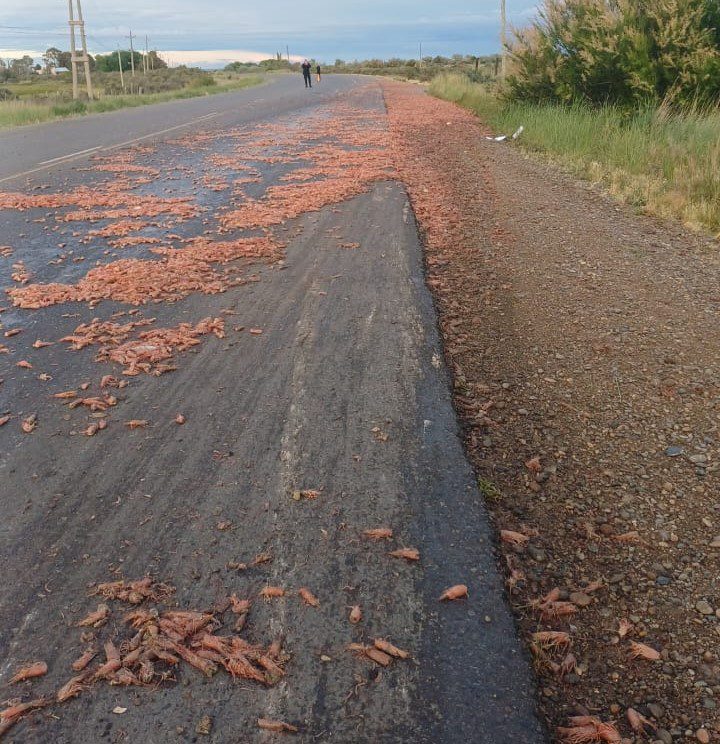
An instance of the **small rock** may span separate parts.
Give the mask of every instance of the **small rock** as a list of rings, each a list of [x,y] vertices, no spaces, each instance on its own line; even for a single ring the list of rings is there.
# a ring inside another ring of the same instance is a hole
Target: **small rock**
[[[590,596],[582,592],[572,592],[569,598],[571,602],[579,607],[586,607],[590,604],[592,600]]]
[[[702,464],[707,462],[707,455],[703,454],[695,454],[688,457],[691,463],[698,464]]]
[[[545,551],[531,544],[527,546],[526,551],[531,559],[537,562],[544,562],[546,559],[546,555]]]
[[[709,744],[710,740],[710,736],[707,730],[703,729],[698,729],[695,735],[698,741],[702,744]]]
[[[712,615],[714,612],[712,607],[706,600],[701,600],[696,603],[695,607],[698,612],[703,615]]]
[[[659,720],[664,716],[665,712],[663,707],[656,703],[647,703],[646,707],[651,716],[657,720]]]
[[[682,447],[675,446],[671,446],[665,449],[665,454],[670,457],[677,457],[683,454],[684,451]]]
[[[720,548],[720,535],[714,537],[712,541],[709,543],[709,547],[716,548]]]
[[[656,733],[658,740],[664,744],[672,744],[673,740],[672,735],[667,730],[663,729],[657,729]]]

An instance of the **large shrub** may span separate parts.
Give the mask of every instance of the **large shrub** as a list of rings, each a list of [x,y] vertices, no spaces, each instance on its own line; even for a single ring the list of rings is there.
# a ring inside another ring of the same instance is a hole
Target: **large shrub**
[[[679,104],[707,104],[717,101],[720,91],[720,12],[714,0],[601,0],[545,0],[537,19],[528,28],[517,30],[511,48],[511,67],[505,91],[512,99],[539,102],[553,102],[634,105],[664,101]]]

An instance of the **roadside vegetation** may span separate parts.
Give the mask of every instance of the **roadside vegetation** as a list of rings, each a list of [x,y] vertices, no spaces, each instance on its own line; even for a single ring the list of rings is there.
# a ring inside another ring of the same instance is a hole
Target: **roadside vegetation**
[[[37,123],[53,119],[101,112],[162,102],[182,98],[188,98],[226,92],[243,88],[262,82],[262,75],[232,72],[211,72],[186,67],[168,68],[154,52],[149,55],[154,68],[143,72],[142,55],[135,53],[135,76],[131,71],[130,53],[121,53],[123,72],[121,76],[116,54],[94,57],[91,63],[95,100],[72,100],[72,83],[70,72],[53,73],[57,66],[61,68],[65,53],[50,49],[46,54],[48,61],[43,73],[32,67],[30,58],[0,64],[0,128]],[[79,82],[84,92],[84,79]]]
[[[523,147],[544,153],[579,175],[599,183],[612,194],[652,214],[681,220],[690,227],[720,233],[720,34],[716,31],[720,19],[714,3],[697,0],[668,0],[651,8],[634,0],[612,5],[604,0],[547,0],[537,20],[529,28],[518,31],[511,49],[509,74],[503,86],[476,83],[463,74],[445,73],[436,77],[429,88],[433,94],[472,109],[497,133],[511,133],[520,125],[526,127],[518,143]]]
[[[393,58],[386,60],[377,59],[348,61],[336,59],[333,64],[320,63],[323,74],[361,74],[382,76],[405,80],[428,82],[441,73],[453,72],[461,73],[476,82],[491,82],[497,79],[500,68],[501,55],[478,56],[456,54],[451,57],[435,56],[425,56],[421,59],[411,59]],[[278,53],[275,58],[255,63],[233,62],[224,69],[229,72],[250,72],[260,70],[266,72],[284,71],[300,73],[300,63],[287,61]],[[314,69],[318,62],[314,58],[311,62]]]

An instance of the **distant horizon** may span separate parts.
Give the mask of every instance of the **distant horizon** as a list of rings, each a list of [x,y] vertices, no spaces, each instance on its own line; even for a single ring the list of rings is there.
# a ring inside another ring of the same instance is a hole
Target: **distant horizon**
[[[169,66],[174,67],[183,65],[210,70],[216,70],[221,69],[234,62],[257,64],[265,60],[276,58],[276,53],[267,53],[250,50],[215,49],[205,50],[171,50],[153,49]],[[0,49],[0,59],[11,59],[20,58],[27,55],[33,58],[34,62],[40,63],[45,50],[29,49]],[[342,61],[350,63],[375,59],[386,61],[394,58],[407,59],[413,59],[417,57],[402,57],[396,55],[387,57],[364,57],[347,58]],[[326,65],[333,65],[337,59],[320,59],[310,55],[306,58],[314,58],[320,63]],[[89,47],[89,52],[93,57],[114,53],[106,51],[96,51]],[[301,55],[294,55],[290,53],[290,61],[294,63],[300,62],[307,57]],[[438,56],[451,57],[453,54],[439,55],[422,53],[424,58]],[[489,56],[499,52],[491,52],[483,56]],[[282,58],[286,60],[286,54],[281,52]],[[126,51],[130,47],[120,47]]]

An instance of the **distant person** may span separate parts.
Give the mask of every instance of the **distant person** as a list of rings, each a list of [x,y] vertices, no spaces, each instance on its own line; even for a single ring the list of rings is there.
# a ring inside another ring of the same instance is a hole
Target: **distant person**
[[[301,65],[305,84],[305,87],[312,87],[311,72],[311,64],[306,58]]]
[[[319,64],[318,64],[316,68],[317,80],[318,84],[321,80],[321,68]]]

